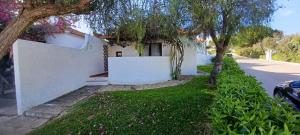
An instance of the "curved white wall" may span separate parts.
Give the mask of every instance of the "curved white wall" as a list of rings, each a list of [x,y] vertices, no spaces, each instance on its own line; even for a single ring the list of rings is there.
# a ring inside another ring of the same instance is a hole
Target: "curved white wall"
[[[84,47],[83,49],[77,49],[65,47],[62,47],[58,45],[47,44],[23,40],[17,40],[14,44],[13,48],[14,54],[15,78],[18,114],[21,114],[32,107],[49,101],[86,85],[86,82],[91,74],[101,72],[100,70],[104,70],[100,60],[101,52],[103,51],[100,46],[102,46],[100,40],[87,36]]]
[[[108,61],[109,65],[108,64],[109,72],[109,83],[112,84],[124,84],[128,85],[147,84],[151,84],[166,81],[171,80],[171,70],[170,66],[169,57],[109,57]]]
[[[85,39],[86,38],[82,37],[69,33],[65,32],[66,33],[60,33],[49,36],[46,37],[46,41],[48,44],[52,44],[65,47],[74,48],[80,49],[83,48],[84,43]]]
[[[92,75],[100,74],[105,72],[104,69],[104,58],[103,45],[106,44],[105,41],[104,41],[93,36],[87,35],[86,36],[86,41],[84,41],[88,43],[85,43],[89,45],[88,48],[89,53],[88,54],[88,59],[90,63],[90,70],[89,74]]]

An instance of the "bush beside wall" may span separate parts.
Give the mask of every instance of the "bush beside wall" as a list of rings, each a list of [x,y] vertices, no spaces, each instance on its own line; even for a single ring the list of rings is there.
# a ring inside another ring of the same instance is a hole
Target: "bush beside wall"
[[[299,114],[292,110],[287,104],[283,103],[278,100],[274,100],[267,95],[265,91],[257,81],[254,77],[248,76],[240,69],[238,65],[233,59],[229,58],[225,58],[224,62],[223,69],[218,78],[217,88],[217,92],[216,101],[212,108],[213,122],[214,130],[215,134],[283,134],[300,134],[300,123]]]

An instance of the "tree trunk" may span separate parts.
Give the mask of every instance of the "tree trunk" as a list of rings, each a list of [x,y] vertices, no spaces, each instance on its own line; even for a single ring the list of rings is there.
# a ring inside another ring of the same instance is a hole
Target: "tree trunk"
[[[223,63],[223,60],[227,47],[228,46],[221,43],[220,43],[216,45],[216,55],[214,63],[213,69],[211,73],[209,83],[212,85],[216,85],[217,81],[217,77],[220,72],[221,72]]]
[[[26,28],[27,27],[30,25],[33,20],[33,19],[30,20],[26,19],[22,16],[21,16],[7,26],[6,27],[1,33],[0,36],[0,59],[1,59],[8,53],[9,49],[15,41],[22,33]]]
[[[24,31],[25,31],[28,26],[33,24],[36,21],[40,19],[52,16],[58,15],[62,15],[72,13],[79,13],[84,12],[88,10],[90,5],[90,0],[80,0],[77,4],[69,5],[68,6],[51,4],[45,4],[45,5],[32,8],[33,7],[24,7],[20,13],[20,15],[13,21],[7,26],[5,28],[0,34],[0,60],[2,59],[4,55],[6,55],[12,45],[18,38],[22,33]]]
[[[171,49],[171,55],[170,53],[171,61],[172,75],[172,79],[176,80],[180,79],[181,72],[181,68],[184,57],[184,47],[181,41],[179,40],[181,39],[173,39]]]

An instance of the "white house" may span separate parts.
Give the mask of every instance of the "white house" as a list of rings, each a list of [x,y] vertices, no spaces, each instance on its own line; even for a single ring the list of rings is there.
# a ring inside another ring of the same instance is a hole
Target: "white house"
[[[121,46],[111,45],[97,37],[82,33],[73,29],[69,29],[64,33],[58,33],[47,38],[47,43],[43,43],[21,40],[17,40],[13,46],[14,56],[15,79],[18,114],[21,114],[32,107],[49,101],[75,90],[87,85],[106,85],[110,84],[127,85],[150,84],[171,80],[170,50],[170,46],[162,42],[152,43],[146,44],[143,56],[139,56],[133,45]],[[197,75],[197,49],[194,47],[184,47],[184,60],[181,68],[183,75]]]
[[[171,80],[171,73],[170,56],[169,58],[170,52],[170,47],[167,43],[161,42],[156,42],[152,43],[145,44],[144,53],[140,57],[138,52],[133,45],[120,46],[116,45],[108,45],[108,80],[110,84],[127,84],[131,85],[138,84],[143,84],[156,83]],[[184,47],[184,60],[182,66],[182,75],[197,75],[197,53],[196,48],[192,47]]]

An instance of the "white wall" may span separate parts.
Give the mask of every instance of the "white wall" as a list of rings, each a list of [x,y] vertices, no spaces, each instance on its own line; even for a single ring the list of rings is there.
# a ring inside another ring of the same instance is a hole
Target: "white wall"
[[[94,38],[94,40],[86,40],[85,44],[83,49],[77,49],[41,43],[23,40],[18,40],[13,44],[14,57],[16,92],[18,114],[20,114],[34,106],[47,102],[56,98],[79,88],[85,86],[86,82],[91,74],[91,73],[96,72],[94,68],[100,64],[93,61],[99,57],[95,54],[100,47],[94,46],[96,42]]]
[[[127,46],[123,48],[124,47],[118,46],[109,46],[108,53],[109,51],[109,57],[116,57],[116,52],[118,51],[122,51],[122,56],[125,57],[134,57],[139,56],[138,52],[137,51],[133,45],[129,46]],[[163,42],[162,51],[162,56],[169,56],[170,54],[170,46],[164,43]]]
[[[207,65],[212,63],[211,60],[212,60],[212,56],[208,54],[205,54],[197,53],[197,65]]]
[[[196,47],[191,46],[189,47],[184,47],[184,59],[182,64],[181,71],[182,75],[196,75],[197,73],[197,52]]]
[[[211,59],[212,61],[213,56],[209,55],[206,48],[207,44],[208,43],[205,43],[201,45],[202,46],[197,47],[197,65],[206,65],[211,64]]]
[[[171,48],[170,45],[169,45],[165,43],[163,43],[162,46],[162,56],[170,56],[170,52]]]
[[[84,43],[85,39],[86,38],[82,37],[66,32],[64,33],[60,33],[49,36],[46,37],[46,43],[51,44],[53,44],[66,47],[73,48],[83,48]]]
[[[103,45],[105,43],[104,41],[97,38],[93,36],[91,36],[87,34],[86,33],[85,38],[66,32],[64,33],[55,34],[52,36],[45,37],[48,44],[52,44],[56,46],[71,48],[80,49],[84,49],[87,42],[90,44],[89,49],[90,53],[89,54],[89,60],[93,66],[91,66],[91,69],[90,74],[92,75],[104,73],[104,64]]]
[[[197,73],[197,48],[192,46],[190,46],[184,48],[184,59],[182,65],[182,75],[196,75]],[[109,57],[115,57],[116,55],[116,51],[122,51],[123,58],[124,57],[135,57],[139,56],[136,50],[133,45],[132,45],[124,48],[120,46],[110,46],[109,49]],[[169,56],[170,54],[170,46],[166,44],[163,44],[162,51],[162,56]]]
[[[90,70],[89,74],[92,75],[100,74],[105,72],[104,67],[104,58],[103,45],[106,44],[105,41],[99,39],[93,36],[87,35],[86,36],[86,41],[89,46],[88,47],[89,52],[88,55],[88,59],[90,63]]]
[[[109,57],[116,57],[116,52],[118,51],[122,51],[122,57],[134,57],[139,56],[139,55],[137,51],[133,45],[128,46],[124,47],[118,46],[114,45],[116,46],[109,46],[108,49],[108,53]]]
[[[109,57],[108,61],[109,65],[108,68],[109,72],[109,83],[112,84],[124,84],[128,85],[145,84],[151,84],[166,81],[171,80],[171,70],[170,66],[169,57]]]
[[[265,51],[266,59],[267,61],[271,61],[272,59],[272,50],[267,49],[269,50]]]

